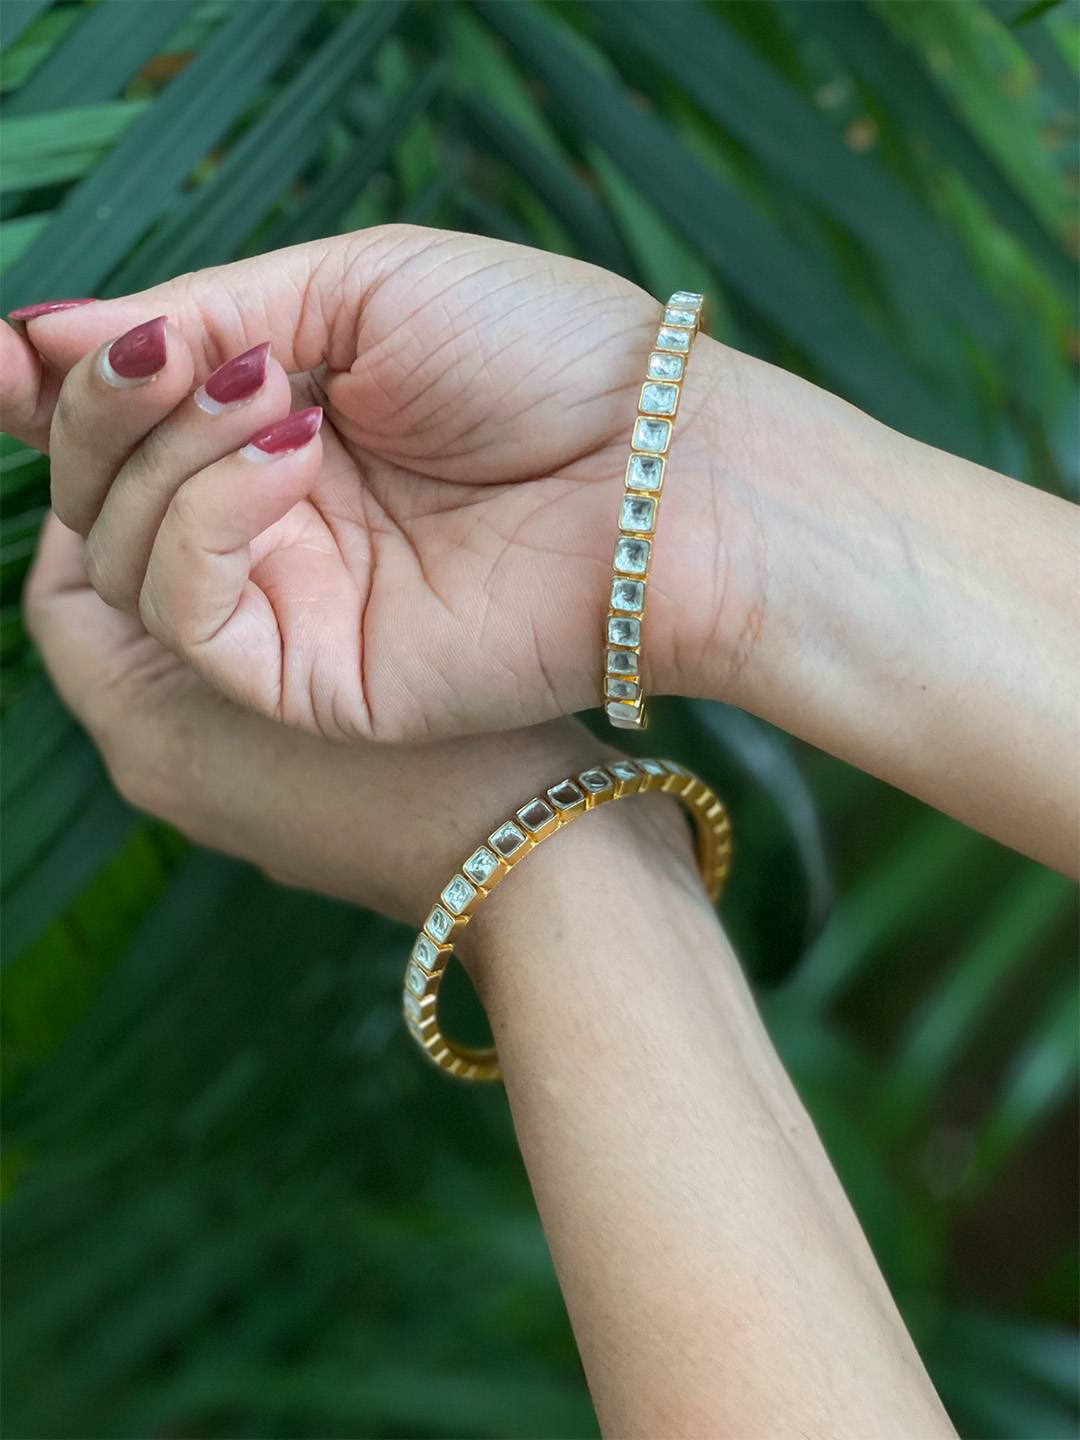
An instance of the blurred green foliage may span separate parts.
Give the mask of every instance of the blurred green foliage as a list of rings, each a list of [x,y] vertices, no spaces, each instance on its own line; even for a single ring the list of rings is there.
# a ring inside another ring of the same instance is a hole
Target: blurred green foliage
[[[1069,340],[1075,299],[1077,7],[1013,0],[603,4],[367,0],[3,0],[1,238],[5,308],[56,294],[118,294],[204,264],[394,218],[472,230],[579,255],[632,276],[658,295],[685,284],[711,292],[722,338],[811,377],[900,428],[1063,494],[1075,487],[1078,439]],[[47,685],[23,631],[17,598],[48,496],[46,460],[4,438],[2,564],[6,1218],[5,1431],[13,1436],[589,1436],[596,1428],[500,1093],[463,1091],[417,1064],[398,1023],[397,991],[404,936],[379,918],[275,887],[236,864],[205,855],[125,807]],[[943,1397],[966,1436],[1045,1439],[1076,1434],[1076,1000],[1073,894],[1065,882],[857,773],[723,707],[670,702],[655,737],[724,788],[741,842],[726,918],[760,987],[770,1030],[809,1105]]]

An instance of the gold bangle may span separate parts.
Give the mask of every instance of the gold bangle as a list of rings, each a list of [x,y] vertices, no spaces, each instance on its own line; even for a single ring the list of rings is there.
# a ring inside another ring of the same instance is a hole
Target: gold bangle
[[[641,636],[654,534],[671,436],[692,344],[702,324],[703,295],[679,290],[668,300],[639,398],[620,511],[609,606],[605,623],[605,660],[603,678],[603,702],[608,719],[619,729],[644,729],[647,723],[641,672]]]
[[[546,838],[600,804],[640,793],[663,791],[679,799],[696,822],[699,866],[709,899],[716,901],[728,875],[731,850],[730,826],[724,805],[707,785],[674,761],[620,759],[561,780],[522,805],[474,850],[443,889],[414,944],[405,973],[403,1003],[406,1026],[432,1063],[462,1080],[498,1081],[500,1072],[494,1049],[457,1046],[440,1032],[436,1013],[438,991],[453,950],[454,935],[466,925],[479,904],[519,861]]]

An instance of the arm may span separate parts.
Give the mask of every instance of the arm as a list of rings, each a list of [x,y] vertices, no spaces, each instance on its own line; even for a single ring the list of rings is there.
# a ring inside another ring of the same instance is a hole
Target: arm
[[[725,699],[753,712],[1050,865],[1074,873],[1077,865],[1077,751],[1080,525],[1076,506],[888,430],[842,401],[778,369],[705,339],[695,353],[702,451],[710,456],[704,490],[691,499],[711,520],[713,580],[708,618],[660,681],[667,689]]]
[[[492,1021],[519,1138],[602,1424],[609,1435],[770,1437],[795,1432],[836,1440],[951,1433],[831,1168],[770,1046],[723,933],[702,898],[681,815],[670,801],[656,795],[602,807],[534,853],[477,913],[465,957]],[[417,924],[466,843],[535,786],[594,761],[598,745],[570,722],[417,748],[329,745],[231,706],[89,589],[76,540],[54,521],[48,525],[27,594],[28,619],[58,688],[88,727],[129,798],[205,842],[246,858],[281,878],[374,906]]]
[[[531,856],[521,874],[478,912],[469,964],[492,1022],[519,1140],[604,1434],[676,1437],[797,1435],[834,1440],[953,1434],[819,1141],[772,1048],[725,936],[699,891],[680,816],[652,797],[602,808]]]

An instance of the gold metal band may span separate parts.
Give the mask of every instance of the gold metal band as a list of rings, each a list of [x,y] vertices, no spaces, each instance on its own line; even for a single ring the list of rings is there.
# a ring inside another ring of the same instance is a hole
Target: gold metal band
[[[641,638],[653,541],[671,437],[692,344],[702,324],[703,295],[679,290],[669,298],[647,366],[647,377],[640,393],[621,503],[609,607],[605,623],[603,691],[604,710],[614,727],[643,730],[647,723],[640,662]]]
[[[523,804],[478,846],[446,885],[413,946],[405,975],[403,1001],[406,1026],[432,1063],[463,1080],[496,1081],[501,1075],[493,1048],[473,1049],[454,1044],[440,1032],[436,1012],[438,991],[453,950],[454,935],[467,924],[478,905],[519,861],[546,838],[600,804],[640,793],[663,791],[679,799],[695,820],[702,879],[710,899],[716,900],[728,876],[731,848],[730,825],[723,804],[707,785],[674,761],[620,759],[559,781]]]

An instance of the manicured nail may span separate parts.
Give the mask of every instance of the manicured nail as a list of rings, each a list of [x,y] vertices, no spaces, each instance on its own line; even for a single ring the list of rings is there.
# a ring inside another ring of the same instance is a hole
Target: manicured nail
[[[82,306],[94,302],[94,297],[84,298],[61,299],[36,303],[16,308],[8,312],[7,319],[14,321],[28,321],[44,315]]]
[[[298,450],[310,442],[319,430],[323,413],[321,407],[314,406],[292,414],[255,435],[240,452],[245,458],[261,463]]]
[[[135,327],[114,341],[108,349],[101,352],[99,368],[103,378],[111,385],[125,387],[145,383],[153,378],[164,366],[167,360],[166,317],[160,316]]]
[[[206,413],[216,415],[247,403],[258,391],[264,383],[271,342],[265,342],[233,358],[217,369],[194,394],[195,403]]]

